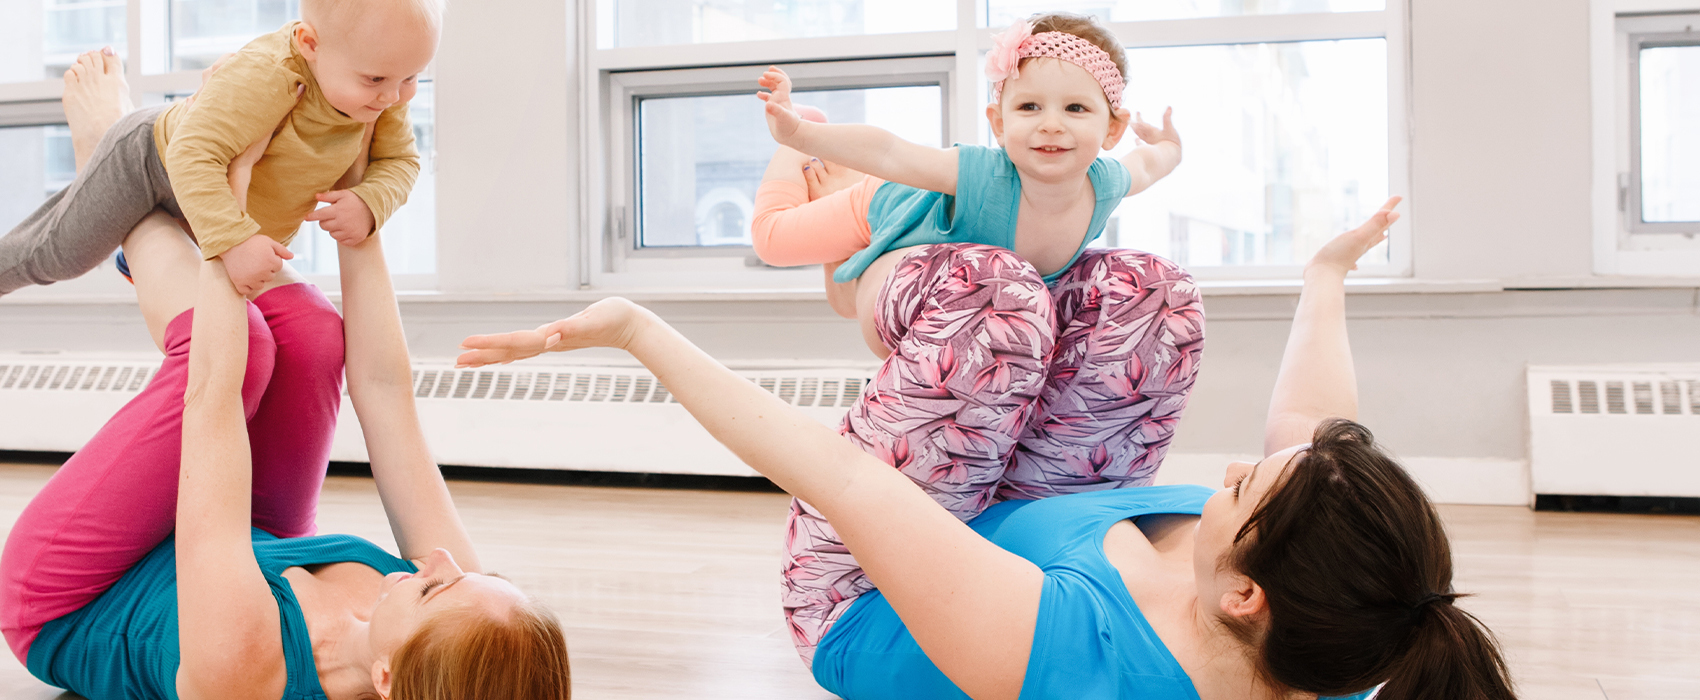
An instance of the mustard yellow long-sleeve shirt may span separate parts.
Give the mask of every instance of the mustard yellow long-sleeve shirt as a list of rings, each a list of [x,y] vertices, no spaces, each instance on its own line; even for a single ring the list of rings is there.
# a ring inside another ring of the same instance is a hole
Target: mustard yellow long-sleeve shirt
[[[316,204],[315,195],[330,190],[360,154],[365,125],[337,111],[326,101],[309,66],[292,41],[294,21],[278,31],[255,39],[228,61],[206,83],[193,102],[179,103],[160,115],[153,135],[178,203],[192,227],[205,259],[213,259],[257,233],[287,245]],[[406,200],[421,167],[405,103],[384,110],[376,121],[364,179],[351,190],[369,207],[375,219],[374,234]],[[277,127],[263,158],[254,166],[245,213],[238,207],[228,181],[228,164],[251,144]],[[296,96],[298,86],[306,86],[298,102]]]

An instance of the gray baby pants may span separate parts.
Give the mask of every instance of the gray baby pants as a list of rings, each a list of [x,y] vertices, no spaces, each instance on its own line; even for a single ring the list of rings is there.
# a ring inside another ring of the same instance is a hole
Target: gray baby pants
[[[71,184],[48,199],[43,205],[0,240],[0,296],[30,285],[44,285],[80,276],[93,269],[120,247],[127,234],[157,206],[178,217],[182,215],[156,147],[153,131],[156,120],[169,104],[132,111],[118,120],[103,137],[86,165]]]

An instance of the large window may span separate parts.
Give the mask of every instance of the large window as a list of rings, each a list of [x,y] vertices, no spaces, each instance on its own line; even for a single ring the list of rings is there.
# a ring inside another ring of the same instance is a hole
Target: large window
[[[1614,42],[1594,44],[1595,189],[1594,212],[1596,271],[1605,274],[1684,276],[1700,274],[1700,127],[1700,13],[1626,15],[1615,18]]]
[[[0,82],[25,82],[60,77],[80,53],[112,45],[122,53],[127,49],[127,0],[7,0],[0,4]]]
[[[1635,139],[1631,145],[1630,202],[1626,215],[1633,232],[1700,233],[1700,33],[1690,32],[1634,35],[1631,44],[1631,124]]]
[[[228,53],[300,16],[299,0],[9,0],[0,4],[0,166],[0,223],[8,229],[74,177],[68,131],[61,126],[39,126],[65,120],[59,105],[62,74],[79,53],[113,45],[124,59],[134,102],[142,106],[192,95],[202,82],[200,71]],[[392,217],[384,230],[386,254],[402,287],[431,286],[436,268],[435,127],[434,87],[426,74],[409,109],[422,162],[421,172],[407,204]],[[296,269],[311,275],[334,275],[337,271],[334,241],[316,226],[306,225],[293,243]],[[141,17],[140,46],[128,46],[128,20],[133,15]]]
[[[1130,66],[1126,106],[1154,122],[1172,105],[1185,145],[1185,162],[1169,179],[1121,204],[1097,245],[1140,248],[1174,259],[1203,277],[1292,277],[1323,242],[1360,222],[1390,195],[1407,192],[1404,112],[1404,9],[1402,0],[1132,0],[1080,4],[998,0],[908,2],[900,13],[915,20],[894,24],[889,0],[759,3],[740,0],[603,0],[595,6],[594,96],[603,103],[588,143],[604,145],[599,161],[586,164],[585,180],[599,184],[606,215],[587,218],[604,226],[589,252],[586,272],[597,286],[695,284],[718,278],[739,286],[783,286],[804,279],[754,262],[747,243],[755,188],[776,145],[769,139],[755,82],[765,65],[783,64],[799,86],[795,102],[824,107],[832,121],[877,124],[921,144],[994,143],[982,115],[989,95],[982,60],[995,32],[1035,11],[1057,9],[1097,15],[1124,42]],[[1369,274],[1409,274],[1408,221],[1360,267]],[[1139,144],[1131,134],[1107,155],[1120,157]]]

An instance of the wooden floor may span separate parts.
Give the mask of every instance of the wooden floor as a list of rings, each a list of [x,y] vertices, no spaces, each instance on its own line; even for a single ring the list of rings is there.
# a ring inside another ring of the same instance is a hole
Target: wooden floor
[[[450,486],[486,563],[553,607],[565,621],[573,661],[576,697],[585,700],[650,698],[831,699],[815,685],[790,648],[777,603],[777,574],[786,497],[774,494],[533,485],[455,481]],[[1458,588],[1479,594],[1463,603],[1496,630],[1507,649],[1524,699],[1700,699],[1700,517],[1535,513],[1521,508],[1453,506],[1442,509],[1454,539]],[[333,476],[324,490],[320,530],[358,534],[386,546],[392,542],[369,479]],[[0,464],[0,522],[7,527],[53,471],[53,466]],[[73,698],[35,680],[8,654],[0,654],[0,699]]]

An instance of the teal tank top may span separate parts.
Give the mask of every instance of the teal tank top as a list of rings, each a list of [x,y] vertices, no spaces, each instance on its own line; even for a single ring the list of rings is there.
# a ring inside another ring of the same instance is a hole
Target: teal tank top
[[[38,679],[92,699],[121,698],[177,700],[176,679],[180,660],[174,539],[168,539],[146,555],[113,586],[91,604],[45,625],[29,650],[26,668]],[[347,534],[281,539],[256,528],[252,530],[253,547],[261,570],[278,604],[288,678],[282,700],[324,700],[303,613],[283,572],[288,567],[350,562],[362,563],[383,574],[417,571],[410,562],[397,558],[368,541]]]
[[[1119,572],[1108,561],[1101,546],[1110,527],[1120,521],[1148,514],[1200,514],[1213,490],[1198,486],[1163,486],[1120,489],[1067,495],[1032,501],[1009,501],[993,505],[968,525],[992,542],[1038,565],[1045,575],[1029,661],[1020,696],[1024,700],[1199,700],[1194,685],[1132,600]],[[814,678],[826,689],[848,700],[901,697],[928,700],[969,698],[929,661],[885,598],[876,590],[861,596],[832,627],[817,648],[813,664]],[[1367,691],[1349,700],[1368,698]]]
[[[1021,188],[1019,174],[1003,149],[957,144],[958,162],[957,194],[953,196],[890,182],[883,183],[871,198],[868,215],[871,232],[870,245],[852,256],[834,273],[834,281],[842,283],[857,279],[875,259],[889,251],[910,246],[945,243],[978,243],[1013,250]],[[1068,264],[1045,278],[1047,285],[1072,266],[1085,247],[1100,236],[1111,214],[1127,194],[1132,176],[1118,160],[1099,156],[1087,171],[1097,200],[1086,236]]]

